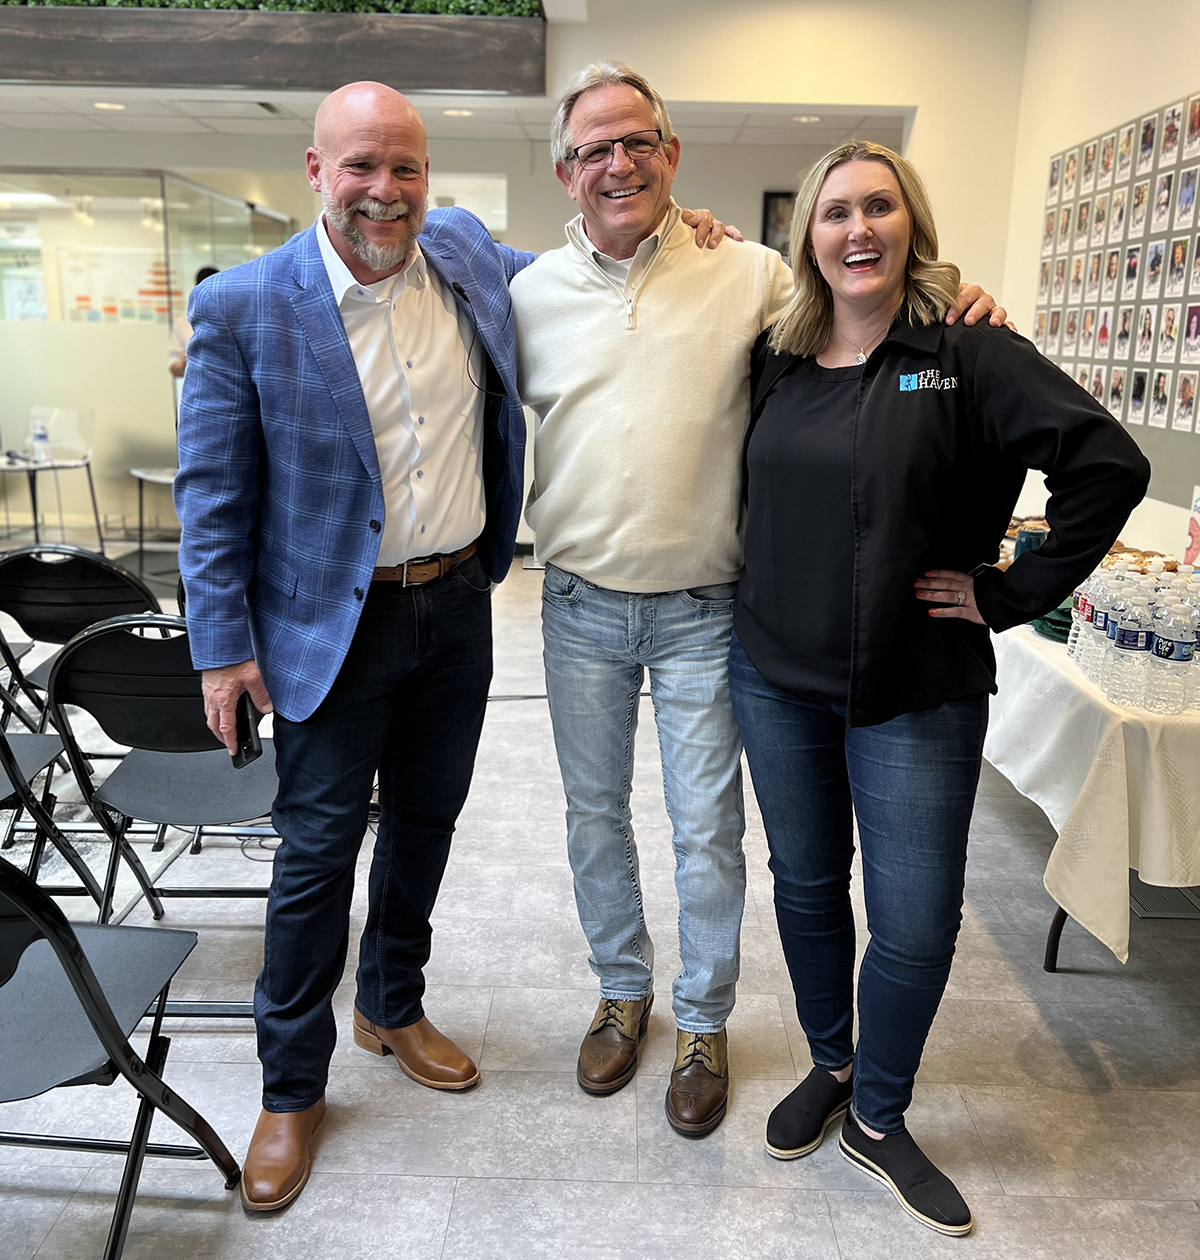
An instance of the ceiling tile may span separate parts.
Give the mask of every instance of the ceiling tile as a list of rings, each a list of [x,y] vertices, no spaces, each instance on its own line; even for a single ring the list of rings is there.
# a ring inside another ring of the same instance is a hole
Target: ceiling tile
[[[4,120],[9,127],[22,130],[75,130],[98,131],[107,130],[98,120],[63,112],[59,114],[14,113],[4,115]]]
[[[109,91],[100,86],[87,95],[77,95],[63,99],[62,104],[71,112],[87,117],[104,114],[107,120],[117,117],[176,117],[176,113],[167,102],[156,98],[136,97]],[[118,103],[125,107],[119,111],[99,111],[95,109],[95,102]],[[4,103],[0,101],[0,109]]]
[[[26,95],[9,95],[0,91],[0,115],[15,113],[44,114],[51,113],[65,113],[69,112],[61,101]]]
[[[690,127],[741,127],[747,118],[745,111],[708,111],[694,104],[671,105],[668,101],[668,111],[673,125],[678,131]]]
[[[211,133],[212,129],[200,120],[175,116],[164,117],[116,114],[107,116],[104,120],[104,125],[116,131],[136,133]]]
[[[474,118],[466,120],[456,120],[440,118],[426,118],[427,134],[435,139],[490,140],[523,140],[527,138],[523,127],[517,123],[492,123]],[[456,123],[469,125],[452,126]]]
[[[678,128],[679,138],[684,145],[701,144],[733,144],[738,136],[738,128],[734,126],[724,127],[704,127],[691,126],[684,128]]]
[[[256,118],[227,117],[223,118],[210,117],[203,119],[211,130],[226,134],[243,134],[289,136],[312,136],[312,125],[302,120],[291,118],[273,119],[264,117]]]
[[[205,118],[239,118],[270,119],[278,116],[255,100],[198,100],[176,99],[171,102],[176,111],[187,116]]]

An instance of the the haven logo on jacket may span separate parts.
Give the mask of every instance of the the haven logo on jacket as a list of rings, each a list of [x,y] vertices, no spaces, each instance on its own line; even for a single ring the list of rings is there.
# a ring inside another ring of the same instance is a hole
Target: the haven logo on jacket
[[[909,392],[924,389],[939,389],[944,390],[958,388],[957,377],[943,377],[939,369],[933,368],[913,374],[901,374],[899,378],[899,392]]]

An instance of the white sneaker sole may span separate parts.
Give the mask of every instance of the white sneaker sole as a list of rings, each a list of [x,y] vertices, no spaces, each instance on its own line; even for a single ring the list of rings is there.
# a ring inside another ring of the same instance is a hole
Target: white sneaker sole
[[[972,1216],[965,1225],[949,1225],[936,1221],[920,1212],[909,1203],[896,1185],[884,1170],[851,1148],[843,1139],[839,1138],[839,1147],[844,1158],[888,1188],[905,1211],[928,1228],[945,1235],[954,1236],[964,1236],[974,1229],[974,1221]]]

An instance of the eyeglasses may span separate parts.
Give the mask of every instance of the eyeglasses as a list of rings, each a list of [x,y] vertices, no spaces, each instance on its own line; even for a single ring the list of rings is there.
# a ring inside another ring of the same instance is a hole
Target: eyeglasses
[[[630,161],[636,163],[649,161],[661,151],[663,141],[660,130],[654,129],[632,133],[620,138],[591,141],[572,150],[571,156],[584,168],[593,169],[610,166],[617,145],[621,145]]]

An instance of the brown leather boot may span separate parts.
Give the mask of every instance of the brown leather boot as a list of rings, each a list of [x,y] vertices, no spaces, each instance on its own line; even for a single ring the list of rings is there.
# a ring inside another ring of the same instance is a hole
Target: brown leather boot
[[[716,1128],[724,1117],[727,1103],[728,1088],[727,1037],[725,1030],[708,1034],[692,1033],[677,1030],[676,1058],[665,1101],[666,1118],[677,1133],[689,1137],[702,1137]]]
[[[315,1105],[302,1111],[285,1113],[261,1112],[244,1162],[240,1184],[241,1199],[245,1210],[259,1212],[281,1209],[298,1197],[306,1184],[311,1171],[311,1138],[325,1116],[325,1102],[323,1096]]]
[[[581,1044],[577,1067],[577,1081],[584,1091],[593,1095],[605,1095],[618,1091],[632,1079],[636,1071],[639,1045],[645,1034],[653,1001],[652,993],[645,998],[633,1001],[601,998],[590,1027]]]
[[[393,1055],[402,1071],[415,1082],[433,1089],[453,1091],[469,1089],[479,1082],[480,1074],[474,1062],[452,1041],[439,1032],[426,1017],[404,1028],[385,1029],[371,1022],[355,1007],[353,1021],[353,1037],[358,1046],[380,1056]]]

